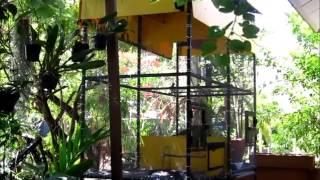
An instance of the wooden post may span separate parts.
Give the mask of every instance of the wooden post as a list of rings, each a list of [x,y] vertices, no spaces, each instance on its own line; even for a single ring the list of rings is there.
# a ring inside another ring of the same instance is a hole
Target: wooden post
[[[116,34],[110,34],[107,39],[107,56],[109,88],[109,105],[110,119],[111,153],[111,167],[112,179],[118,180],[122,180],[122,154],[121,131],[121,122],[120,99],[120,91],[119,68],[118,45],[117,37],[116,39]],[[106,0],[106,14],[110,14],[116,11],[116,0]],[[115,19],[111,20],[115,22]]]

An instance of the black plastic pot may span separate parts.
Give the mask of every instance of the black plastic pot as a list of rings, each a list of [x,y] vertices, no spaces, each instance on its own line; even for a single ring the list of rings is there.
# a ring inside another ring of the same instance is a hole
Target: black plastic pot
[[[59,81],[59,79],[61,75],[57,73],[46,71],[48,72],[43,73],[41,77],[40,78],[40,85],[42,89],[47,89],[45,90],[51,91],[55,89]]]
[[[72,56],[73,56],[81,52],[82,51],[89,49],[89,45],[85,43],[82,43],[78,41],[76,41],[72,49]],[[80,57],[78,58],[72,58],[72,61],[75,62],[81,62],[86,58],[84,57]]]
[[[26,53],[27,61],[34,62],[39,61],[39,57],[41,49],[41,46],[38,44],[26,44]]]
[[[106,35],[101,33],[97,33],[94,38],[95,48],[98,50],[104,50],[106,49],[107,41],[107,37]]]
[[[13,87],[7,87],[3,88],[0,88],[0,112],[6,114],[10,114],[8,113],[13,112],[15,105],[20,97],[20,94],[18,90]]]
[[[175,8],[180,11],[184,11],[185,9],[184,5],[180,6],[175,2]]]

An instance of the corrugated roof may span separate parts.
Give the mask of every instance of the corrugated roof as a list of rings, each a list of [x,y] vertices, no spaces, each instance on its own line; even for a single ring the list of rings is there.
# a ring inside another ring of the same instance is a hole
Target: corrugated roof
[[[320,32],[320,0],[289,0],[289,1],[292,5],[304,19],[316,32]]]

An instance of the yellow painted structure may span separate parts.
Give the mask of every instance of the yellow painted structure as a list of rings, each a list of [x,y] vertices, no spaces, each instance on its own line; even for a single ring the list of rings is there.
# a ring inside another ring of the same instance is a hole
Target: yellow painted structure
[[[140,167],[148,169],[164,169],[185,170],[186,162],[186,136],[143,136],[141,143],[141,154]],[[226,167],[225,158],[225,148],[220,148],[213,151],[209,151],[210,155],[209,164],[216,166],[224,166],[224,168],[213,170],[208,170],[208,159],[207,148],[200,150],[193,150],[191,154],[191,167],[192,171],[197,172],[201,172],[205,173],[209,176],[215,176],[223,173]],[[225,142],[225,139],[221,137],[207,137],[207,143],[218,142]]]
[[[146,50],[162,56],[170,58],[172,55],[173,43],[178,42],[186,41],[186,12],[177,10],[174,5],[174,0],[162,0],[156,3],[152,3],[148,0],[117,0],[118,18],[127,20],[128,24],[126,32],[119,34],[119,38],[124,41],[134,44],[138,44],[138,15],[140,15],[142,19],[142,26],[141,30],[142,40],[140,45]],[[79,19],[98,19],[103,17],[106,15],[105,8],[105,0],[81,0],[80,5],[80,10]],[[192,52],[196,57],[201,55],[200,47],[202,43],[208,36],[209,26],[203,22],[203,14],[201,17],[201,21],[196,18],[193,18],[192,23],[192,32],[193,48]],[[216,53],[226,53],[225,43],[226,45],[226,38],[222,38],[218,40]],[[187,50],[183,49],[182,48],[181,55],[185,55]],[[195,12],[198,9],[194,9]]]

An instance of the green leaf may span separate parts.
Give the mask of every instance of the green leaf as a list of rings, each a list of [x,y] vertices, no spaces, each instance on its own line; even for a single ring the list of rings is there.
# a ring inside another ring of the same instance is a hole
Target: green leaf
[[[222,67],[225,67],[229,65],[230,63],[230,55],[228,54],[223,54],[215,56],[215,58],[216,64]]]
[[[67,160],[66,155],[67,157],[66,143],[67,143],[65,138],[62,138],[61,142],[60,143],[59,159],[59,170],[62,171],[67,168]]]
[[[47,5],[44,5],[36,9],[36,13],[43,18],[49,18],[53,16],[55,12],[55,11],[51,6]]]
[[[38,38],[38,34],[35,29],[31,26],[30,25],[31,33],[32,41],[36,41]]]
[[[76,161],[80,156],[83,152],[84,152],[91,146],[100,140],[101,140],[105,138],[109,135],[109,131],[104,128],[101,128],[97,130],[97,131],[90,135],[84,136],[82,140],[82,143],[77,153],[70,162],[76,162]]]
[[[238,15],[242,15],[248,13],[250,6],[250,4],[246,1],[240,1],[238,5],[235,10],[235,14]]]
[[[207,55],[211,53],[216,50],[217,46],[216,48],[216,42],[214,41],[208,41],[204,42],[201,46],[202,53],[203,57],[205,55]]]
[[[244,51],[251,52],[252,48],[251,42],[249,41],[244,41],[243,45],[244,43]]]
[[[75,62],[79,62],[79,60],[83,59],[88,55],[92,53],[92,52],[96,50],[94,49],[87,49],[85,50],[84,50],[75,54],[70,57],[70,59],[74,61]]]
[[[228,48],[233,52],[238,53],[244,51],[246,47],[245,43],[242,42],[242,41],[235,39],[234,40],[230,40],[228,43]]]
[[[219,26],[211,26],[209,29],[209,37],[212,38],[218,38],[224,36],[225,32],[224,30],[221,30]]]
[[[212,2],[217,9],[219,9],[220,3],[221,5],[221,0],[212,0]]]
[[[0,54],[7,53],[6,49],[2,48],[0,48]]]
[[[220,2],[221,8],[219,8],[220,13],[221,12],[228,13],[232,12],[235,8],[235,4],[233,0],[223,0],[221,1]]]
[[[72,165],[66,172],[67,175],[72,176],[79,177],[83,175],[93,164],[93,160],[89,159],[91,160],[85,160],[81,162],[78,164]]]
[[[188,0],[175,0],[176,3],[178,7],[183,6],[187,4]]]
[[[253,22],[255,21],[255,16],[254,15],[250,13],[245,13],[247,14],[243,14],[243,19]]]
[[[243,29],[243,36],[247,38],[257,38],[257,33],[259,32],[259,28],[254,25],[250,24],[248,25],[244,25],[242,31]]]
[[[48,26],[47,30],[47,34],[46,49],[45,47],[46,51],[46,52],[51,53],[53,53],[55,45],[57,40],[58,34],[59,29],[57,25],[53,26],[55,27]]]
[[[243,23],[239,23],[239,25],[243,27],[248,26],[250,25],[250,21],[244,21]]]
[[[68,67],[69,68],[71,69],[69,70],[76,70],[81,69],[86,70],[99,68],[105,65],[106,64],[105,61],[101,60],[97,60],[95,61],[83,62],[79,64],[73,64]]]

